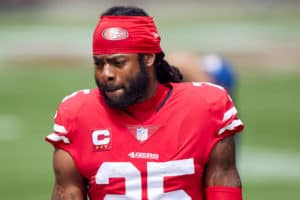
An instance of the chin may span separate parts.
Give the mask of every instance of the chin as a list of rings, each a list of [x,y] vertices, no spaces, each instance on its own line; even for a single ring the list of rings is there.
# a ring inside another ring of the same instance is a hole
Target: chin
[[[119,90],[112,92],[105,92],[105,94],[109,100],[118,102],[119,101],[124,98],[124,91],[120,89],[121,90]]]
[[[124,97],[121,95],[105,95],[105,100],[107,104],[111,107],[116,108],[118,109],[127,107],[128,106],[126,101],[124,101]]]
[[[116,96],[116,95],[114,96],[105,96],[105,100],[108,105],[113,108],[120,109],[124,109],[138,102],[136,96],[128,96],[120,95]]]

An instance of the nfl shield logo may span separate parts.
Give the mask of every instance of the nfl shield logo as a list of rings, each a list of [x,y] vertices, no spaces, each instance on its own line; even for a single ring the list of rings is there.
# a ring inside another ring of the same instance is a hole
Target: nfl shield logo
[[[137,128],[136,131],[136,136],[137,140],[140,140],[138,141],[143,142],[147,140],[149,136],[148,129],[146,128],[140,127],[142,128]]]

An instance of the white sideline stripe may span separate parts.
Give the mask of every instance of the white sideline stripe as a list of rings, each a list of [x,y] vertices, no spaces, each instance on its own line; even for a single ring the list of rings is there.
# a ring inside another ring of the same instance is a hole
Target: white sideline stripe
[[[48,134],[47,139],[48,139],[55,142],[62,141],[67,144],[71,143],[70,142],[70,140],[65,136],[58,135],[54,133],[53,133],[49,135]]]
[[[227,121],[229,119],[234,115],[237,114],[237,111],[235,107],[232,107],[232,108],[225,112],[223,119],[223,122]]]
[[[21,135],[23,127],[23,124],[20,118],[14,115],[0,115],[0,140],[3,141],[13,140],[18,139]]]
[[[241,152],[239,153],[238,162],[239,170],[242,180],[248,182],[263,182],[286,181],[293,181],[300,182],[300,158],[299,153],[293,152],[282,152],[277,149],[272,150],[268,149],[259,149],[252,147],[241,147]]]
[[[223,133],[227,130],[232,130],[239,126],[243,124],[240,119],[236,119],[238,120],[233,120],[232,123],[224,127],[219,130],[218,135],[224,134]]]
[[[62,133],[66,134],[67,132],[67,131],[64,126],[56,124],[55,123],[53,129],[55,132]]]

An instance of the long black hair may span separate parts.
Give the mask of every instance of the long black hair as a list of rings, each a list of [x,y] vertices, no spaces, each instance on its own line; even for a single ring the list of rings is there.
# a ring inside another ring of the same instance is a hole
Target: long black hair
[[[178,68],[169,64],[164,58],[165,56],[164,52],[158,52],[160,53],[156,53],[156,57],[154,63],[155,72],[157,80],[161,83],[176,82],[181,82],[183,78],[182,74],[181,73]],[[110,8],[101,14],[101,18],[103,16],[150,16],[142,9],[137,7],[129,6],[115,6]],[[139,58],[139,63],[144,62],[144,55],[146,54],[138,54]]]

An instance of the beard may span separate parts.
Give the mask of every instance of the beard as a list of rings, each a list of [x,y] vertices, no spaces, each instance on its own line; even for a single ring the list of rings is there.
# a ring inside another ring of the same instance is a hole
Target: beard
[[[149,81],[150,79],[145,67],[144,63],[140,63],[140,70],[136,76],[129,78],[128,79],[128,87],[123,86],[119,86],[118,88],[102,84],[101,84],[97,79],[95,75],[95,81],[98,88],[103,96],[105,101],[110,107],[119,109],[123,109],[138,102],[145,96],[147,89],[149,85]],[[118,96],[115,98],[111,98],[105,93],[108,91],[114,90],[115,89],[123,89],[124,91],[122,95]]]

